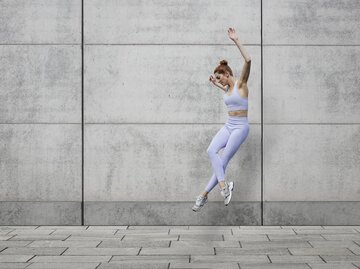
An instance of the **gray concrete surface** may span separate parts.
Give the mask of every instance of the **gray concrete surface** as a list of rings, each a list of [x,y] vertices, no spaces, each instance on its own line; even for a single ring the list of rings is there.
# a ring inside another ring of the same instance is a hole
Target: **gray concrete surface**
[[[260,225],[262,215],[266,225],[356,225],[360,224],[359,146],[359,74],[360,8],[356,0],[296,1],[287,0],[245,1],[157,1],[91,0],[81,1],[32,0],[0,1],[0,201],[0,225],[79,225],[83,213],[86,225],[179,225]],[[212,173],[206,149],[213,136],[226,120],[226,110],[220,91],[209,85],[208,77],[221,59],[227,59],[237,79],[242,69],[243,60],[236,46],[228,39],[226,29],[233,26],[252,58],[252,67],[249,79],[249,136],[228,166],[227,177],[237,185],[231,207],[221,207],[221,197],[215,188],[204,211],[196,215],[190,209],[197,195],[203,190]],[[20,262],[28,259],[25,254],[18,257]],[[81,205],[84,190],[84,213]],[[319,260],[311,256],[307,262]]]
[[[152,268],[166,269],[170,268],[185,269],[193,268],[210,269],[220,268],[235,269],[263,269],[267,268],[302,269],[353,269],[360,268],[360,226],[205,226],[178,225],[174,226],[0,226],[0,268],[68,268],[94,269],[115,268],[127,269]],[[328,234],[340,237],[346,235],[347,239],[327,238]]]

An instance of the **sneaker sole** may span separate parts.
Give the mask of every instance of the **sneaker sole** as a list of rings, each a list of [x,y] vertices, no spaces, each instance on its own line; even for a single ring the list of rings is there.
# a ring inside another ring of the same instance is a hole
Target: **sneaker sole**
[[[193,211],[196,212],[200,211],[201,208],[209,201],[207,199],[204,204],[204,205],[203,205],[197,209],[192,208]]]
[[[230,202],[232,197],[232,192],[234,188],[234,183],[232,183],[232,187],[229,195],[229,199],[227,203],[225,203],[225,207],[226,205],[227,207]],[[226,200],[228,198],[227,196]]]

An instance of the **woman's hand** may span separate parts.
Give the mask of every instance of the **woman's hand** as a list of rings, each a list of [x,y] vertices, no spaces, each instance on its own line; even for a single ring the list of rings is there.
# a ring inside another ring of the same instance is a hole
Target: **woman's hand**
[[[216,84],[216,79],[212,74],[209,78],[209,82],[210,80],[215,86]]]
[[[235,29],[233,28],[229,28],[228,31],[228,35],[231,40],[236,41],[234,40],[238,39],[237,34],[236,36]]]

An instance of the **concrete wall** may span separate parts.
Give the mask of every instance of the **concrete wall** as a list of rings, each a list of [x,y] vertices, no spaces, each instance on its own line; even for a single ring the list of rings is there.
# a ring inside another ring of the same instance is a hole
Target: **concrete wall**
[[[1,42],[0,129],[0,224],[38,224],[81,225],[83,217],[85,225],[277,225],[303,225],[360,224],[359,146],[360,100],[359,84],[359,6],[356,1],[294,1],[290,0],[222,1],[166,1],[84,0],[80,0],[58,1],[53,0],[11,1],[0,1],[2,27],[0,31]],[[209,84],[208,77],[221,59],[226,58],[238,78],[244,61],[237,48],[227,37],[227,27],[234,27],[252,58],[252,68],[249,80],[249,136],[227,167],[227,177],[237,183],[230,207],[224,207],[217,186],[211,194],[206,208],[197,214],[191,211],[195,198],[206,185],[213,172],[206,151],[212,138],[227,119],[221,92]]]

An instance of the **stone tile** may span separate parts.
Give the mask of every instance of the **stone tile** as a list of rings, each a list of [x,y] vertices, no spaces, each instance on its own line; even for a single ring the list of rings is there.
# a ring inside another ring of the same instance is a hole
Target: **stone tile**
[[[298,234],[359,234],[355,229],[351,228],[345,228],[345,227],[342,229],[329,229],[331,228],[325,229],[294,229],[294,231]]]
[[[220,234],[204,234],[200,235],[186,234],[181,234],[179,240],[179,241],[186,240],[197,240],[214,241],[219,241],[223,240],[223,236]]]
[[[149,266],[149,263],[138,263],[140,262],[132,263],[115,262],[112,262],[108,263],[101,263],[101,265],[95,269],[149,269],[147,268],[156,269],[168,269],[169,263],[167,262],[159,263],[155,263],[151,262],[151,266]]]
[[[34,255],[2,255],[1,253],[0,258],[0,263],[9,262],[25,262],[31,259]]]
[[[321,255],[322,258],[327,262],[333,262],[331,263],[340,262],[360,262],[360,256],[354,255],[343,256],[339,255]]]
[[[162,262],[189,262],[190,256],[191,255],[155,255],[153,256],[115,256],[111,259],[111,263],[114,262],[120,262],[118,261],[130,263],[139,262],[155,263]]]
[[[354,246],[354,247],[358,246],[353,241],[337,240],[322,240],[320,241],[312,240],[307,241],[315,248],[327,248],[336,247],[334,248],[343,247],[350,247]]]
[[[21,269],[25,268],[29,265],[28,263],[24,263],[8,262],[10,263],[5,262],[4,263],[0,263],[0,268],[13,269]]]
[[[29,244],[32,244],[30,243],[34,241],[11,241],[7,240],[9,241],[0,241],[0,247],[20,247],[29,246]]]
[[[236,226],[237,229],[246,230],[276,230],[284,228],[282,226],[272,225],[251,226],[247,225],[239,225],[241,226]],[[232,228],[235,229],[235,227]]]
[[[170,243],[170,240],[160,240],[154,241],[138,240],[130,241],[132,240],[122,241],[108,240],[104,240],[96,247],[99,248],[111,248],[118,247],[116,248],[135,247],[169,247]],[[179,242],[177,241],[172,241],[175,242]]]
[[[313,256],[309,255],[307,256],[303,256],[283,255],[269,255],[269,257],[272,263],[310,263],[308,262],[317,263],[324,263],[324,261],[318,256]]]
[[[91,263],[85,263],[87,262],[81,263],[72,263],[68,262],[70,263],[33,263],[27,267],[25,268],[36,269],[94,269],[101,264],[97,262]]]
[[[334,248],[336,247],[330,248],[325,248],[321,247],[323,248],[289,248],[290,253],[293,255],[354,255],[353,253],[346,248],[340,248],[342,247]]]
[[[54,226],[48,225],[45,225],[38,227],[37,230],[46,230],[50,229],[59,230],[66,230],[77,231],[86,230],[89,226],[70,225],[64,226],[66,225],[60,226]]]
[[[202,229],[190,230],[174,229],[170,229],[170,234],[187,235],[209,235],[207,234],[214,235],[220,235],[225,234],[230,235],[232,234],[231,229],[226,229],[212,230],[208,229],[200,230]]]
[[[325,241],[324,237],[323,237],[320,235],[316,234],[312,235],[314,234],[306,235],[308,234],[294,235],[277,235],[273,234],[275,235],[268,235],[270,241],[299,241],[318,240],[323,240]]]
[[[229,256],[222,255],[220,259],[225,260],[228,262],[249,263],[271,263],[266,255],[237,255],[239,256],[233,255],[227,255]],[[218,262],[219,257],[215,255],[191,255],[191,262]]]
[[[179,236],[180,235],[125,235],[125,237],[121,240],[123,241],[127,241],[129,240],[134,241],[142,240],[153,241],[166,240],[164,241],[174,240],[178,240]]]
[[[69,236],[67,235],[16,235],[9,240],[17,240],[26,241],[33,240],[31,241],[38,240],[63,240],[67,238]]]
[[[224,235],[224,241],[230,241],[253,242],[264,242],[269,241],[268,236],[264,234],[256,235],[252,235],[248,234],[250,235]]]
[[[88,229],[86,230],[105,230],[109,229],[113,230],[113,229],[118,230],[122,230],[133,229],[129,227],[134,227],[132,226],[123,225],[119,226],[102,225],[97,226],[93,225],[92,226],[88,226]],[[161,227],[163,226],[159,226],[157,227]]]
[[[102,236],[96,235],[75,235],[76,236],[71,235],[70,237],[66,238],[65,242],[66,241],[97,241],[108,240],[121,241],[121,240],[123,236],[119,235],[120,236],[114,235],[106,235]]]
[[[137,255],[139,252],[140,248],[68,248],[62,255],[64,256],[69,255],[95,255],[99,256],[104,255],[109,255],[113,256],[114,255]]]
[[[291,229],[263,229],[265,230],[259,229],[233,229],[233,233],[236,237],[236,235],[253,234],[295,234],[295,232]]]
[[[53,232],[52,235],[70,235],[70,234],[74,236],[97,236],[101,237],[104,236],[110,237],[114,236],[117,231],[118,230],[101,230],[103,231],[95,230],[80,230],[76,231],[66,230],[57,230]]]
[[[187,269],[196,268],[205,269],[203,268],[210,269],[220,269],[218,268],[225,269],[239,269],[239,268],[238,264],[233,262],[233,263],[224,262],[220,263],[207,263],[203,262],[205,263],[170,263],[170,265],[169,269]]]
[[[95,247],[99,245],[101,241],[99,240],[90,240],[86,241],[84,240],[78,241],[64,240],[66,241],[56,240],[48,240],[50,241],[44,240],[40,240],[42,241],[35,241],[28,245],[28,247]]]
[[[317,225],[289,225],[285,226],[279,226],[283,228],[294,229],[311,229],[309,230],[316,229],[324,229],[323,226]]]
[[[6,254],[13,255],[11,254],[26,255],[61,255],[66,249],[67,248],[51,247],[53,248],[43,247],[10,247],[1,252],[1,254]]]
[[[239,226],[230,226],[232,225],[226,226],[221,225],[217,226],[203,225],[199,225],[197,226],[189,226],[189,230],[229,230],[233,228],[239,228]]]
[[[0,241],[8,240],[10,238],[14,236],[12,235],[8,235],[10,236],[4,235],[0,235]]]
[[[36,256],[30,261],[32,262],[36,262],[36,263],[40,262],[47,263],[58,263],[77,262],[107,262],[110,260],[111,256],[104,256],[96,255],[98,256],[92,255],[94,256]]]
[[[290,255],[289,251],[285,248],[278,248],[280,247],[274,248],[269,247],[267,248],[254,248],[250,249],[240,248],[224,248],[216,247],[215,249],[216,255],[227,255],[232,254],[237,255],[241,255],[260,254],[266,254],[264,255],[270,254],[289,255]]]
[[[199,241],[185,240],[183,241],[171,241],[171,243],[170,247],[190,247],[194,246],[199,247],[222,247],[226,248],[231,247],[239,247],[240,249],[240,245],[238,241]]]
[[[309,266],[313,269],[354,269],[358,268],[356,267],[350,263],[346,263],[336,264],[332,263],[320,264],[315,264],[309,263]]]
[[[354,240],[359,240],[360,242],[360,234],[323,234],[322,236],[327,240],[347,240],[345,241]]]
[[[49,235],[56,231],[54,230],[56,229],[34,229],[36,230],[28,229],[16,229],[6,234],[9,235],[43,235]]]
[[[212,247],[171,247],[169,248],[142,248],[139,254],[140,255],[208,255],[215,254],[214,252],[214,248]]]
[[[354,245],[352,246],[348,246],[347,248],[356,255],[360,255],[360,247],[358,245]]]
[[[3,229],[33,229],[31,230],[38,228],[42,226],[36,225],[9,225],[11,226],[7,225],[0,225],[0,228]]]
[[[204,226],[190,226],[190,227],[186,225],[178,225],[160,226],[149,225],[145,226],[143,225],[139,225],[137,226],[128,226],[128,229],[126,230],[150,230],[148,229],[154,230],[179,229],[183,229],[187,230],[191,227],[192,227],[193,230],[196,227],[202,227]],[[212,227],[214,226],[210,226],[208,227]],[[226,226],[225,226],[223,227],[228,227]]]
[[[278,241],[258,242],[244,242],[240,241],[242,248],[247,249],[268,248],[287,248],[291,247],[306,248],[312,248],[312,247],[308,242],[304,241]]]
[[[309,269],[309,268],[305,263],[301,263],[295,264],[297,263],[290,264],[292,263],[286,264],[278,264],[274,263],[272,264],[256,264],[252,265],[246,264],[240,264],[241,268],[242,269]]]

